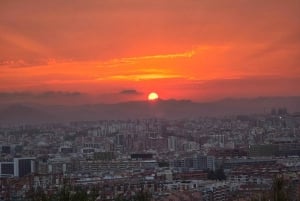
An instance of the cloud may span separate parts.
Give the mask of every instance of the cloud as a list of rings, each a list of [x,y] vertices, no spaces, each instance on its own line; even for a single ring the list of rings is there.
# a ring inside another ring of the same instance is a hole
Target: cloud
[[[120,94],[125,95],[138,95],[142,94],[142,93],[134,89],[128,89],[120,91]]]
[[[189,58],[193,57],[196,53],[195,49],[190,51],[182,52],[178,53],[168,54],[163,54],[151,55],[134,57],[130,57],[115,59],[113,59],[109,61],[103,63],[102,66],[108,66],[112,67],[121,65],[126,64],[135,64],[138,62],[145,60],[163,59],[167,59],[184,58]]]
[[[252,51],[252,54],[247,58],[251,59],[255,59],[266,56],[267,55],[281,51],[287,51],[294,54],[298,54],[299,56],[300,52],[299,46],[300,44],[300,39],[299,37],[300,31],[298,31],[294,33],[289,33],[282,36],[278,39],[275,40],[268,43],[263,43],[260,48],[257,48],[256,51]]]
[[[167,0],[156,2],[149,0],[141,1],[131,0],[122,2],[118,0],[104,1],[91,0],[87,2],[83,1],[62,2],[58,0],[50,1],[46,3],[35,0],[25,1],[6,1],[0,8],[1,26],[4,27],[0,35],[1,45],[0,50],[6,58],[14,57],[18,53],[21,58],[42,53],[41,57],[50,55],[78,59],[93,59],[106,60],[114,58],[129,57],[138,53],[145,55],[155,55],[159,53],[182,50],[200,44],[222,44],[227,41],[238,41],[242,40],[254,42],[258,40],[262,41],[275,38],[282,30],[293,33],[298,26],[299,8],[296,1],[289,1],[283,2],[279,0],[265,1],[234,1],[214,0],[210,1],[200,0],[176,0],[171,3]]]
[[[5,50],[5,54],[1,55],[2,65],[8,62],[10,64],[14,64],[14,65],[18,64],[21,66],[25,66],[29,65],[36,64],[36,62],[40,63],[43,58],[47,57],[51,57],[52,54],[50,49],[41,42],[37,40],[34,36],[29,36],[21,30],[0,24],[0,42],[3,42]],[[15,58],[13,59],[7,59],[9,58]],[[6,53],[11,53],[10,55]]]
[[[12,99],[25,98],[32,97],[33,95],[32,93],[28,92],[0,92],[0,100],[3,99],[1,100],[6,99]]]
[[[42,66],[48,65],[48,62],[43,60],[37,59],[30,59],[22,60],[24,59],[20,59],[18,60],[0,60],[0,66],[5,66],[15,68],[33,67],[38,66]]]
[[[169,79],[182,78],[182,75],[178,75],[174,74],[175,75],[165,74],[153,74],[147,73],[149,74],[142,74],[124,75],[116,75],[108,77],[105,78],[111,80],[117,81],[115,80],[121,80],[138,81],[147,80],[164,79]],[[101,78],[97,79],[100,80],[101,80]]]
[[[112,0],[102,1],[96,0],[84,1],[80,0],[68,1],[55,0],[49,1],[27,0],[25,1],[2,1],[0,8],[0,91],[6,91],[75,90],[86,91],[90,93],[104,93],[112,91],[122,98],[138,98],[138,96],[126,96],[119,94],[120,90],[136,88],[144,91],[154,86],[158,88],[167,88],[163,83],[174,86],[174,94],[184,94],[186,91],[177,91],[179,80],[190,79],[197,80],[220,79],[227,77],[257,75],[263,74],[288,76],[299,75],[299,58],[300,54],[299,31],[300,8],[297,0],[265,0],[238,1],[218,0],[175,0],[171,2],[167,0],[156,1],[150,0]],[[241,93],[247,93],[247,88],[243,89],[239,88],[241,81],[232,81],[232,84],[220,83],[202,85],[203,90],[208,93],[225,94],[222,89],[235,96]],[[69,95],[56,93],[42,94],[5,94],[6,99],[15,96],[20,98],[35,99],[63,97],[74,97]],[[291,91],[288,82],[266,86],[261,80],[266,92],[276,90],[275,85],[282,92]],[[209,47],[205,50],[198,50],[202,46]],[[53,59],[55,63],[48,63],[49,58]],[[35,66],[38,68],[15,68]],[[262,87],[255,87],[258,92]],[[251,82],[245,81],[244,86]]]
[[[83,95],[82,93],[78,92],[74,92],[58,91],[46,91],[48,92],[44,92],[36,95],[38,96],[36,97],[44,98],[48,98],[63,97],[78,97]]]
[[[204,99],[208,100],[213,99],[218,99],[226,97],[245,97],[268,96],[296,96],[300,95],[299,91],[297,87],[300,83],[300,77],[289,77],[267,76],[250,76],[248,77],[244,77],[232,79],[220,79],[200,81],[195,81],[194,84],[188,84],[185,86],[185,90],[193,90],[193,93],[198,96],[198,99]]]
[[[17,100],[26,100],[41,99],[45,99],[64,98],[71,98],[83,96],[83,94],[79,92],[58,91],[48,91],[37,93],[22,91],[18,92],[0,92],[0,100],[6,100],[10,101]]]
[[[180,67],[184,61],[188,60],[197,54],[198,51],[202,51],[208,49],[207,45],[201,47],[196,47],[187,51],[180,52],[174,53],[170,53],[150,55],[143,55],[131,57],[118,58],[106,61],[97,65],[98,68],[101,68],[101,77],[98,77],[97,80],[114,80],[112,81],[120,80],[139,81],[143,80],[164,79],[168,79],[181,78],[186,76],[181,73],[177,73],[176,69],[181,68]]]

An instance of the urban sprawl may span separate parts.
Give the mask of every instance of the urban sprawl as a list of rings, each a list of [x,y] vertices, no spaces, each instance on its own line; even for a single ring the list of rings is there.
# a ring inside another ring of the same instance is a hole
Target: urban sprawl
[[[78,189],[91,200],[132,200],[139,195],[146,200],[171,201],[187,201],[191,200],[208,201],[243,200],[275,200],[276,196],[284,196],[286,200],[300,200],[300,113],[289,113],[283,108],[276,109],[267,114],[259,115],[242,115],[223,117],[203,117],[196,119],[169,120],[154,118],[150,119],[94,121],[33,125],[1,125],[0,130],[0,200],[35,200],[39,200],[38,195],[50,197],[65,191],[71,195],[77,194]]]

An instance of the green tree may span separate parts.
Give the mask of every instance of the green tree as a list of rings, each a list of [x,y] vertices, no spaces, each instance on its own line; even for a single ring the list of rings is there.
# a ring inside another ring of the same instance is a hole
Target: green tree
[[[88,201],[95,201],[96,199],[99,195],[99,189],[98,191],[96,187],[93,187],[90,191],[88,195]]]
[[[133,199],[131,200],[136,201],[151,201],[151,194],[147,192],[139,191],[141,192],[138,192],[134,197],[133,195]]]
[[[58,196],[58,201],[70,201],[71,197],[70,189],[71,191],[70,187],[66,186],[62,186],[64,187],[59,191]]]
[[[125,198],[124,196],[120,195],[113,201],[151,201],[152,196],[151,195],[150,193],[142,191],[139,191],[136,195],[132,196],[129,198]]]
[[[210,170],[209,169],[207,176],[208,179],[211,180],[216,180],[216,176],[214,171]]]
[[[88,201],[88,196],[86,192],[87,191],[85,191],[81,189],[77,189],[76,191],[72,191],[70,198],[70,201]]]
[[[267,192],[263,192],[260,194],[252,198],[252,201],[265,201],[269,200],[276,201],[288,201],[288,186],[286,182],[282,177],[277,177],[275,178],[274,178],[271,190]]]
[[[268,194],[269,193],[264,192],[262,193],[258,194],[260,195],[255,195],[255,197],[253,197],[252,196],[251,201],[269,201],[270,200]]]
[[[215,170],[216,171],[209,170],[208,173],[207,178],[211,180],[226,180],[226,176],[224,172],[224,169],[221,167]]]
[[[26,199],[30,201],[49,201],[49,200],[46,194],[42,188],[38,188],[36,189],[31,189],[27,192]]]
[[[118,197],[113,200],[115,201],[129,201],[127,199],[120,195]]]
[[[272,190],[273,192],[273,200],[276,201],[287,201],[288,199],[287,200],[287,195],[285,183],[282,177],[276,177],[273,182]]]
[[[223,167],[221,167],[215,171],[216,178],[219,180],[226,180],[226,175],[225,175]]]

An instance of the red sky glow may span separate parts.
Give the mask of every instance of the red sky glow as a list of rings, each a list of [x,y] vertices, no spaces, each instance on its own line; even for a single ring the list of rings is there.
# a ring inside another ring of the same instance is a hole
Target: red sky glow
[[[162,99],[189,99],[195,101],[208,101],[231,97],[286,96],[300,96],[300,51],[300,0],[231,0],[162,0],[158,1],[148,0],[85,0],[64,1],[58,0],[44,1],[34,0],[20,1],[2,0],[0,6],[0,102],[20,100],[50,103],[67,103],[70,98],[77,104],[102,102],[111,103],[135,100],[145,100],[151,91],[157,92]]]

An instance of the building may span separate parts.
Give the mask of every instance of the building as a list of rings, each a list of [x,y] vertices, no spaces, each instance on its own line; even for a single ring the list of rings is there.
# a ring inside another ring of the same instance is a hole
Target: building
[[[14,175],[14,163],[12,162],[0,162],[0,177],[10,177]]]
[[[254,157],[269,156],[274,156],[278,154],[278,145],[270,144],[264,144],[258,145],[259,144],[255,145],[251,145],[250,148],[250,156]]]
[[[300,155],[300,143],[287,143],[279,142],[281,143],[273,144],[269,144],[255,145],[251,145],[250,148],[250,156],[289,156]]]
[[[206,156],[196,155],[192,157],[186,157],[188,158],[174,160],[170,162],[171,166],[171,167],[180,168],[190,169],[201,170],[207,170],[207,169],[211,170],[215,170],[215,158],[212,156]]]
[[[230,160],[226,160],[223,165],[224,169],[224,170],[228,170],[233,168],[243,166],[245,165],[255,167],[253,166],[262,165],[272,165],[276,164],[276,160],[274,159],[228,159]]]
[[[15,158],[11,161],[0,162],[0,176],[3,177],[22,177],[35,172],[36,170],[35,158],[30,158],[32,157],[28,158]]]
[[[211,170],[215,170],[215,160],[213,156],[202,156],[198,155],[194,157],[193,158],[193,168],[196,169],[204,170],[208,169]]]
[[[11,146],[7,145],[2,145],[1,148],[1,153],[4,154],[11,154],[12,150]]]
[[[169,151],[174,151],[178,150],[178,141],[177,137],[173,136],[169,136],[171,137],[168,137],[168,147]]]
[[[22,177],[35,172],[35,158],[31,157],[27,157],[29,158],[15,158],[13,159],[14,167],[14,176],[17,177]]]

